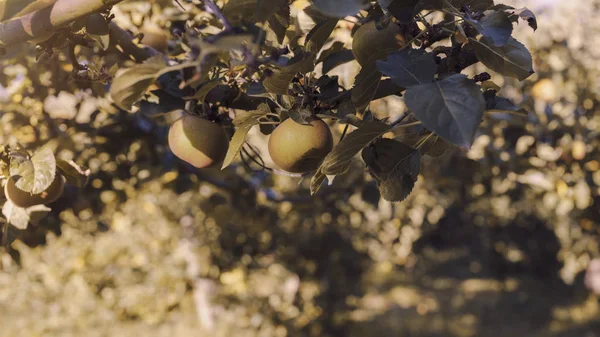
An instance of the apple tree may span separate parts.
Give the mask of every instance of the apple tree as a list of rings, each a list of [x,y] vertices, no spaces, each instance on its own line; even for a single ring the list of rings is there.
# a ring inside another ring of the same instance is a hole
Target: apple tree
[[[20,80],[11,69],[22,67],[29,69],[28,87],[0,107],[0,112],[14,105],[38,107],[48,116],[50,110],[64,112],[71,103],[48,101],[65,93],[105,100],[113,115],[145,115],[156,123],[169,123],[169,133],[151,141],[167,144],[174,155],[197,169],[211,167],[226,170],[234,163],[276,174],[311,178],[310,193],[318,193],[324,183],[347,171],[354,157],[360,157],[385,200],[401,201],[409,195],[419,175],[422,156],[439,156],[451,149],[468,150],[482,121],[497,112],[518,117],[526,113],[506,98],[497,95],[499,87],[491,81],[490,71],[522,81],[534,73],[532,57],[524,45],[512,37],[514,24],[528,24],[534,31],[537,26],[535,15],[526,8],[517,9],[488,0],[233,0],[224,1],[202,0],[149,1],[150,10],[141,19],[126,11],[127,3],[116,0],[0,0],[0,88],[9,88]],[[0,163],[5,200],[2,210],[5,234],[12,227],[23,229],[51,207],[62,193],[65,185],[83,187],[89,179],[90,170],[56,154],[57,142],[22,144],[1,138]],[[402,97],[406,108],[396,119],[376,117],[370,110],[370,102],[391,96]],[[246,136],[255,127],[268,137],[268,150],[274,164],[268,166]],[[330,73],[334,68],[354,61],[361,67],[350,88]],[[90,132],[98,132],[91,118],[78,121],[67,113],[59,116]],[[351,29],[351,45],[336,40],[335,35],[342,25]],[[490,70],[469,77],[465,70],[479,62]],[[150,22],[153,14],[162,15],[163,25]],[[49,119],[35,118],[35,123],[50,123]],[[120,126],[123,137],[129,136],[127,128]],[[340,125],[341,135],[331,131]],[[152,13],[155,8],[164,9],[163,13]],[[44,102],[43,109],[31,102]],[[61,137],[50,132],[48,139]]]

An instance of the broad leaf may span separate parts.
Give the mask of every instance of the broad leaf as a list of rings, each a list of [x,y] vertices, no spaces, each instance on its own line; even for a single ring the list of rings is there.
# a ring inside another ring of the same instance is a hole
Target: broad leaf
[[[313,3],[316,9],[317,9],[322,13],[329,16],[333,17],[344,18],[344,17],[357,14],[360,10],[368,8],[369,2],[366,0],[313,0]]]
[[[486,66],[492,70],[504,75],[516,78],[521,81],[527,78],[534,73],[532,57],[526,47],[515,39],[511,37],[505,46],[501,47],[495,47],[486,39],[477,40],[472,38],[468,39],[478,59]]]
[[[361,68],[355,79],[355,82],[351,92],[352,101],[356,107],[358,111],[362,112],[369,104],[377,91],[382,75],[374,63],[372,63]]]
[[[369,169],[371,174],[377,182],[381,195],[386,201],[397,202],[404,200],[410,194],[413,189],[420,170],[420,155],[418,151],[404,144],[394,140],[386,139],[380,139],[373,144],[362,151],[362,157]]]
[[[149,59],[145,62],[123,70],[119,70],[110,87],[110,94],[113,100],[118,107],[124,110],[130,110],[134,103],[138,101],[146,91],[155,81],[162,71],[167,65],[165,61],[160,56]]]
[[[423,124],[427,128],[457,146],[469,148],[472,144],[475,133],[481,122],[485,107],[485,100],[478,85],[464,75],[456,74],[433,83],[410,87],[406,91],[404,96],[406,105]]]
[[[386,9],[397,19],[402,23],[410,23],[414,16],[415,7],[420,0],[380,0],[379,2],[381,7]]]
[[[445,154],[449,150],[456,148],[451,144],[436,135],[432,135],[426,139],[419,149],[422,156],[439,157]]]
[[[433,56],[429,53],[419,50],[412,50],[407,49],[389,54],[386,60],[377,60],[377,68],[385,75],[391,77],[395,84],[406,89],[411,86],[429,83],[433,81],[437,67]]]
[[[288,93],[288,88],[290,83],[297,73],[305,73],[311,71],[314,67],[314,54],[310,53],[306,53],[300,57],[301,58],[294,63],[273,71],[273,73],[266,77],[263,82],[263,86],[270,92],[283,95]]]
[[[535,15],[532,11],[525,7],[521,8],[512,10],[508,10],[508,12],[514,15],[518,18],[520,18],[528,22],[528,24],[534,31],[537,30],[537,20]]]
[[[266,21],[272,18],[274,14],[282,8],[287,7],[289,8],[287,0],[229,0],[223,9],[224,15],[231,21],[236,24],[237,24],[243,21],[253,23]]]
[[[309,109],[305,108],[300,108],[296,109],[292,109],[287,111],[288,116],[297,123],[303,125],[310,125],[310,123],[314,118],[313,112]]]
[[[512,23],[507,14],[504,11],[490,10],[485,12],[485,16],[480,20],[466,19],[481,35],[489,41],[491,46],[498,47],[506,45],[511,37],[513,29]]]
[[[329,176],[334,176],[344,173],[348,168],[351,162],[352,158],[373,141],[391,129],[389,125],[379,121],[370,121],[361,123],[360,127],[346,136],[340,143],[336,145],[332,151],[324,158],[323,162],[311,180],[311,194],[315,194],[319,189],[322,183]]]
[[[15,179],[17,187],[22,190],[34,194],[39,194],[48,188],[55,178],[56,172],[56,160],[53,151],[48,145],[36,151],[29,159],[14,158],[11,160],[10,175]]]
[[[322,73],[326,74],[336,67],[349,62],[353,61],[355,58],[352,50],[344,49],[338,52],[333,52],[325,57],[323,59],[323,64]],[[321,53],[324,54],[325,52]]]
[[[225,158],[222,165],[221,169],[228,167],[239,154],[245,142],[245,138],[252,127],[260,123],[259,118],[270,112],[270,110],[267,104],[261,104],[258,110],[245,112],[234,119],[233,123],[236,127],[236,130],[229,144],[229,147]]]
[[[109,26],[104,17],[99,14],[93,14],[86,17],[85,22],[86,33],[90,38],[96,42],[99,47],[103,50],[107,50],[110,44]]]
[[[29,223],[38,221],[45,216],[47,212],[51,211],[51,209],[44,205],[38,205],[27,208],[22,208],[14,205],[11,201],[7,200],[2,208],[2,213],[6,218],[8,223],[20,230],[24,230],[27,229]]]
[[[468,6],[471,10],[475,10],[482,11],[494,6],[494,0],[420,0],[418,5],[417,5],[414,12],[418,12],[424,9],[452,10],[460,10],[464,6]]]
[[[282,44],[285,38],[285,34],[290,24],[290,6],[281,6],[268,21],[269,25],[276,35],[279,43]]]
[[[423,132],[413,133],[407,133],[396,136],[395,139],[413,148],[417,148],[417,146],[421,156],[439,157],[446,153],[447,151],[455,148],[454,146],[438,136],[424,129]]]
[[[220,81],[218,80],[213,80],[202,85],[196,92],[192,97],[186,98],[189,99],[194,99],[199,101],[200,102],[204,102],[204,101],[211,90],[215,89],[220,83]]]
[[[22,230],[20,230],[6,221],[4,221],[6,222],[0,225],[3,229],[2,230],[2,243],[1,241],[2,246],[6,247],[10,246],[13,242],[21,236]],[[0,219],[0,223],[1,221],[3,219]]]
[[[78,165],[72,161],[67,161],[60,159],[56,159],[56,165],[59,172],[65,177],[67,182],[79,188],[83,188],[87,183],[89,179],[91,172],[89,169],[85,169]]]
[[[317,55],[337,25],[338,19],[330,19],[317,23],[313,29],[307,34],[306,39],[306,49],[315,55]]]
[[[26,209],[16,206],[8,199],[4,204],[2,208],[2,213],[6,218],[9,223],[18,229],[23,230],[27,229],[29,221],[29,215]]]

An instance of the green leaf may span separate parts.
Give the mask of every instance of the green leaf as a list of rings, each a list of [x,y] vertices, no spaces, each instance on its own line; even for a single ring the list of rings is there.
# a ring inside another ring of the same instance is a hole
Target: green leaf
[[[262,85],[270,92],[283,95],[287,94],[290,83],[297,73],[305,73],[313,70],[315,56],[311,53],[305,53],[299,57],[300,59],[290,65],[274,70],[272,74],[265,78]]]
[[[232,123],[235,127],[245,124],[248,120],[253,119],[257,119],[266,115],[271,112],[270,107],[265,103],[261,103],[257,108],[257,110],[247,111],[243,111],[240,113],[238,113]]]
[[[479,11],[483,11],[495,5],[493,0],[420,0],[419,4],[415,7],[415,12],[418,12],[424,9],[452,10],[460,10],[464,6],[468,6],[472,10]]]
[[[71,160],[67,161],[60,159],[56,159],[56,165],[59,172],[65,177],[67,182],[76,187],[81,188],[85,187],[88,182],[91,171],[83,168]]]
[[[160,74],[161,70],[167,67],[166,62],[160,55],[149,59],[144,63],[135,65],[130,68],[119,70],[110,87],[110,94],[113,100],[118,107],[124,110],[130,110],[134,103],[138,101],[150,86],[153,84]]]
[[[204,102],[204,101],[211,90],[215,89],[220,84],[220,80],[213,80],[202,85],[196,92],[192,97],[186,97],[186,99],[194,99],[199,101],[200,102]]]
[[[272,96],[266,89],[261,82],[250,82],[248,86],[246,93],[248,96],[259,97],[267,98],[271,98]]]
[[[324,45],[335,28],[338,22],[338,19],[330,19],[317,23],[306,36],[306,49],[315,55],[317,55]]]
[[[354,54],[353,54],[352,50],[344,49],[338,52],[334,52],[324,57],[322,72],[326,74],[336,67],[349,62],[355,60]]]
[[[309,109],[305,108],[299,108],[297,109],[292,109],[287,111],[288,116],[294,121],[299,124],[304,125],[310,125],[310,123],[314,118],[313,112]]]
[[[324,159],[322,164],[317,170],[311,181],[311,194],[317,193],[327,176],[334,176],[344,173],[350,165],[352,158],[373,141],[391,129],[389,125],[379,121],[369,121],[361,123],[359,128],[349,134],[338,144],[334,148]]]
[[[110,42],[109,31],[109,26],[103,16],[99,14],[88,15],[85,19],[85,26],[87,35],[103,50],[107,50],[109,46]]]
[[[366,0],[313,0],[313,3],[316,9],[322,13],[328,16],[342,18],[348,16],[357,14],[359,11],[367,8],[370,3]]]
[[[280,44],[285,40],[286,32],[290,24],[290,6],[281,6],[268,21],[270,27],[275,33]]]
[[[4,204],[2,208],[2,213],[7,219],[8,223],[20,230],[26,230],[29,222],[29,215],[26,209],[16,206],[8,199]]]
[[[22,231],[17,228],[9,223],[5,220],[0,218],[0,222],[5,221],[2,225],[1,223],[2,229],[2,246],[6,247],[10,246],[13,242],[21,236]]]
[[[507,44],[512,34],[513,26],[509,16],[503,11],[489,10],[485,12],[485,16],[479,21],[473,19],[467,18],[464,20],[469,23],[485,38],[489,41],[490,45],[496,47],[500,47]]]
[[[533,62],[532,57],[526,47],[515,39],[511,37],[505,46],[501,47],[493,47],[488,40],[483,38],[478,40],[472,38],[468,39],[478,59],[486,66],[492,70],[506,76],[514,77],[522,81],[534,73],[533,68]]]
[[[29,223],[33,220],[33,221],[41,219],[48,212],[52,210],[44,205],[38,205],[27,208],[23,208],[16,206],[8,199],[2,207],[2,213],[6,218],[8,223],[20,230],[24,230],[27,229]]]
[[[368,167],[371,174],[377,181],[381,196],[387,201],[396,202],[404,200],[412,191],[417,180],[420,169],[420,155],[418,151],[404,144],[394,140],[388,139],[380,139],[370,146],[365,148],[362,152],[362,158]]]
[[[380,83],[382,75],[375,63],[374,63],[363,66],[355,78],[355,82],[351,92],[352,101],[359,112],[364,111],[374,97]]]
[[[383,74],[390,77],[395,84],[403,88],[407,88],[411,86],[429,83],[433,81],[437,68],[433,55],[420,50],[412,50],[407,49],[389,54],[386,60],[377,60],[377,67]]]
[[[427,130],[423,129],[424,132],[414,133],[408,133],[397,135],[395,139],[413,148],[417,148],[418,145],[421,156],[428,156],[436,158],[444,155],[447,151],[455,148],[454,146],[443,139]]]
[[[250,22],[254,23],[267,21],[279,10],[284,7],[289,7],[287,0],[230,0],[223,8],[223,13],[232,23],[237,24],[244,22]]]
[[[422,156],[426,155],[432,157],[440,157],[445,154],[449,150],[454,148],[451,144],[436,135],[432,135],[425,140],[423,145],[418,149]]]
[[[419,1],[417,0],[379,0],[380,6],[386,9],[398,20],[402,23],[410,23],[414,16],[415,7]]]
[[[481,122],[485,107],[485,100],[479,86],[463,74],[456,74],[433,83],[410,87],[406,91],[404,96],[406,105],[423,124],[427,128],[457,146],[469,148],[473,141],[474,136]]]
[[[270,112],[268,105],[263,103],[257,108],[259,110],[249,111],[239,115],[234,119],[233,123],[236,127],[236,130],[229,144],[229,147],[221,168],[224,169],[230,165],[236,158],[239,154],[245,142],[245,138],[252,127],[260,123],[259,118]]]
[[[36,151],[31,158],[24,159],[20,158],[11,158],[10,176],[15,179],[17,187],[22,190],[34,194],[39,194],[48,188],[54,179],[56,174],[56,162],[54,154],[52,150],[49,146],[45,146]]]
[[[535,14],[532,11],[525,7],[522,8],[513,10],[509,10],[508,12],[528,22],[528,24],[535,32],[538,28],[537,21]]]

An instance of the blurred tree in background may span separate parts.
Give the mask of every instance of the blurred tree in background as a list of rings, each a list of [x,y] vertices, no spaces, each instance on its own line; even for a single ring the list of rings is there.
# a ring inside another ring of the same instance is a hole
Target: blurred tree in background
[[[486,0],[232,0],[226,1],[0,0],[0,168],[2,172],[0,278],[0,328],[3,336],[131,336],[377,336],[600,336],[599,284],[600,184],[600,138],[598,38],[598,1],[506,1],[502,4]]]

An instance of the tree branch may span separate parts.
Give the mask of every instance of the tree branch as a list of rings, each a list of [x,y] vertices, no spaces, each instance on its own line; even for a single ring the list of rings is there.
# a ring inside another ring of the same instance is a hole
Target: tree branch
[[[118,46],[122,49],[122,53],[128,56],[130,55],[134,58],[136,62],[142,62],[147,59],[153,56],[161,54],[160,52],[148,46],[143,47],[136,45],[133,41],[134,36],[127,31],[118,26],[114,21],[109,24],[110,43],[114,46]]]
[[[222,23],[225,29],[225,31],[229,31],[233,30],[233,27],[226,17],[224,15],[218,6],[211,0],[201,0],[204,4],[206,9],[217,17]]]
[[[24,16],[1,23],[0,24],[0,48],[19,44],[37,38],[42,38],[59,28],[81,17],[98,11],[121,2],[123,0],[57,0],[54,4]]]

